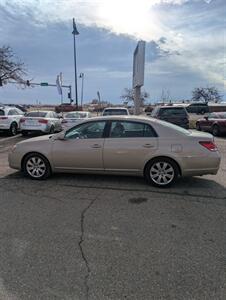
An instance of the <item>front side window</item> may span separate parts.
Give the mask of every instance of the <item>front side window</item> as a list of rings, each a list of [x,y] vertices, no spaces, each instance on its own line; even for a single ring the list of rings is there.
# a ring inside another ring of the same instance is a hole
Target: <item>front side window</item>
[[[128,138],[147,137],[155,137],[157,136],[155,132],[151,126],[147,124],[138,122],[122,121],[113,121],[111,125],[110,136],[112,138]]]
[[[104,121],[97,121],[99,122],[95,122],[85,123],[75,127],[66,132],[65,137],[65,138],[70,139],[91,139],[102,138],[103,136],[104,131],[106,122]]]
[[[18,112],[16,110],[12,109],[13,110],[9,110],[8,115],[18,115]]]

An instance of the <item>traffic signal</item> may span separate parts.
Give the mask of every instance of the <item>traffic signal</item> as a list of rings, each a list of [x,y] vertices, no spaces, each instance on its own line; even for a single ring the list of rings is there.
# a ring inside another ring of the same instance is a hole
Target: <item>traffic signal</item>
[[[27,87],[28,86],[30,86],[30,81],[28,79],[26,82]]]
[[[68,92],[68,98],[71,99],[71,94],[72,93]]]

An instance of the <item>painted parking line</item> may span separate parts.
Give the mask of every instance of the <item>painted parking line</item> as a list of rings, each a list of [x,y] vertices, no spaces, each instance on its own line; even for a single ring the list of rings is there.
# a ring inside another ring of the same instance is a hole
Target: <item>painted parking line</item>
[[[22,136],[23,135],[19,134],[11,137],[4,138],[0,138],[0,143],[3,142],[4,142],[17,138]]]

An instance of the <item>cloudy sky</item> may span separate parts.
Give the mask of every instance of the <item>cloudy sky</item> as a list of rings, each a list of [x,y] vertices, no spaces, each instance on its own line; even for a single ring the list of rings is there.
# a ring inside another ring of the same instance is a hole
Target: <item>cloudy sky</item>
[[[77,47],[78,73],[83,72],[85,75],[84,88],[85,103],[96,97],[96,92],[100,91],[102,99],[116,103],[120,103],[120,96],[124,88],[132,86],[132,62],[133,52],[139,39],[146,40],[145,88],[150,94],[150,101],[160,100],[163,91],[169,94],[171,98],[177,100],[190,98],[192,89],[199,86],[216,86],[224,96],[226,101],[226,0],[103,0],[0,0],[0,47],[4,45],[10,45],[19,58],[25,62],[28,73],[28,79],[32,79],[36,82],[44,82],[55,83],[56,75],[62,72],[64,85],[73,84],[74,80],[73,65],[73,52],[72,17],[76,19],[78,29],[80,34],[77,38]],[[22,90],[9,84],[0,89],[0,102],[36,103],[37,100],[43,103],[59,103],[60,99],[55,88],[39,87]],[[82,79],[78,79],[79,99]]]

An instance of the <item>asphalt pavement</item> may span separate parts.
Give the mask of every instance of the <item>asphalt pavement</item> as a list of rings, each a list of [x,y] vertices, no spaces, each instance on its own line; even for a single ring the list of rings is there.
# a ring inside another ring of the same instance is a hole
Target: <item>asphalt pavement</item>
[[[42,182],[33,181],[23,177],[20,173],[8,167],[7,156],[11,146],[24,138],[20,136],[9,140],[0,139],[0,300],[55,299],[75,300],[92,299],[102,300],[136,299],[203,300],[210,299],[225,300],[226,290],[226,139],[216,139],[222,155],[221,167],[217,175],[180,179],[174,187],[167,189],[160,189],[148,186],[142,178],[109,176],[73,175],[58,174]]]

